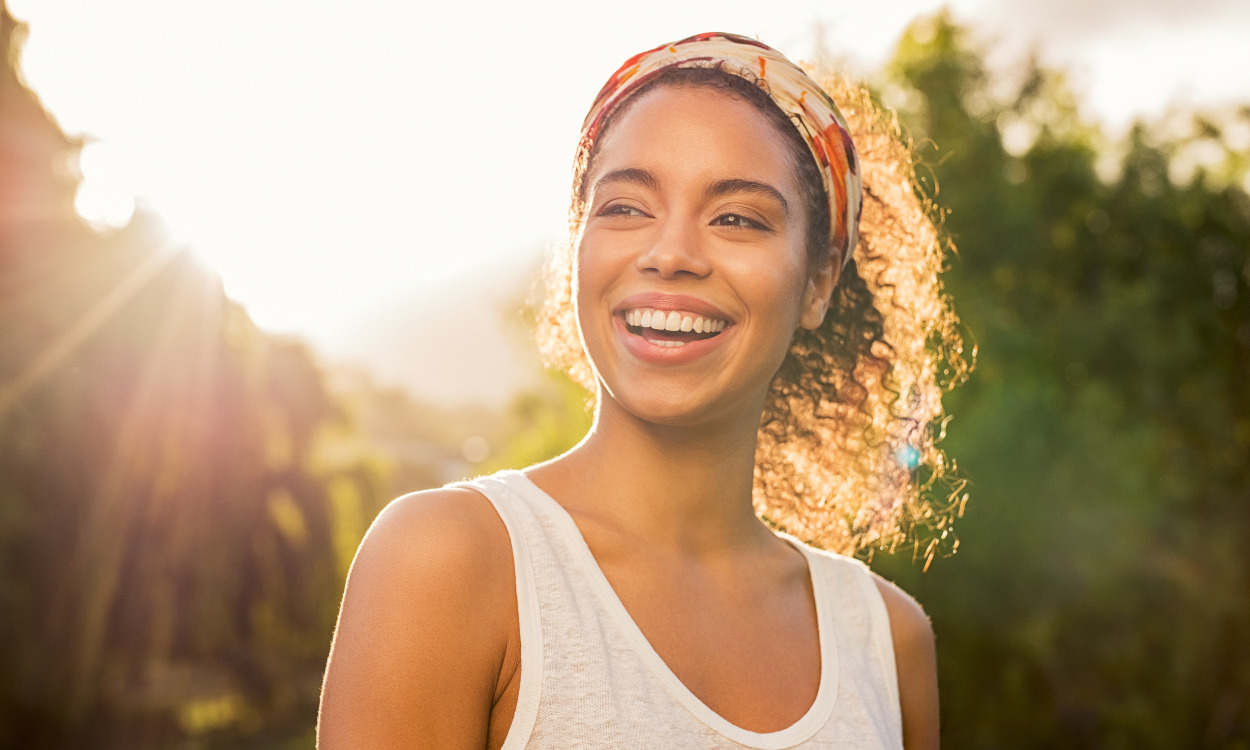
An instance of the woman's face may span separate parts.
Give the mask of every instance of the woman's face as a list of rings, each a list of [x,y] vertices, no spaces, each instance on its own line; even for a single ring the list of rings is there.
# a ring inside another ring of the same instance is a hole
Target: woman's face
[[[757,422],[770,383],[786,353],[796,326],[819,326],[836,275],[828,261],[810,268],[805,247],[806,216],[802,196],[783,138],[753,105],[711,88],[660,87],[639,95],[604,134],[587,179],[587,214],[577,246],[574,297],[580,335],[597,376],[603,409],[618,405],[641,419],[666,424],[700,424],[735,418]]]

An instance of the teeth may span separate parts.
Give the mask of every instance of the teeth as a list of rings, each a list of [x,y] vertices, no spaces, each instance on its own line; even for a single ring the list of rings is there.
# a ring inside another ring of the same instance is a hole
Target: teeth
[[[667,311],[648,309],[634,309],[626,311],[624,318],[627,324],[634,327],[650,328],[658,331],[708,333],[719,333],[725,329],[727,321],[708,318],[675,311]],[[664,342],[666,346],[677,345],[683,342]]]

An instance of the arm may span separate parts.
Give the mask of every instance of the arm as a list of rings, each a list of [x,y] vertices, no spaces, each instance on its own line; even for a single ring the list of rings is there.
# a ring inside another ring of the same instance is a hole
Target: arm
[[[917,602],[896,586],[878,577],[873,577],[885,602],[889,617],[897,670],[902,718],[904,746],[907,750],[936,750],[939,746],[939,710],[936,655],[933,630],[927,616]]]
[[[485,748],[492,708],[517,667],[517,615],[511,548],[505,527],[487,500],[469,489],[442,489],[401,498],[383,510],[361,544],[350,571],[323,685],[318,723],[318,747],[324,750],[343,748]]]

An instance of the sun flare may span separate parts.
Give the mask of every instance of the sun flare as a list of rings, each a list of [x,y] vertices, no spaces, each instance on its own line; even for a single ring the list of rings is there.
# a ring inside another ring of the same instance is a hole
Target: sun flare
[[[131,219],[135,210],[135,200],[126,170],[126,159],[108,144],[96,141],[85,145],[79,157],[79,169],[82,176],[75,201],[75,209],[80,217],[94,228],[103,230],[125,226]]]

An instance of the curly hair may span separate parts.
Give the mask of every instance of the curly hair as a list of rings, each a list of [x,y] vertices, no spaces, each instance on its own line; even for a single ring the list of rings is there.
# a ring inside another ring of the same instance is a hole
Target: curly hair
[[[768,523],[811,544],[846,554],[865,554],[911,541],[929,561],[942,544],[956,545],[949,528],[966,499],[949,460],[938,446],[943,424],[942,393],[962,381],[971,369],[973,353],[965,353],[959,322],[939,280],[946,252],[954,248],[938,234],[936,206],[915,190],[913,153],[894,116],[878,107],[865,87],[835,75],[818,80],[846,118],[858,153],[864,181],[864,199],[858,243],[835,288],[824,323],[817,330],[798,329],[768,394],[757,438],[754,501],[757,513]],[[546,276],[547,293],[538,318],[538,344],[548,366],[560,368],[593,393],[593,372],[578,337],[573,305],[574,243],[587,213],[584,181],[595,155],[595,144],[581,143],[575,158],[568,241],[553,255]],[[795,127],[749,72],[687,67],[671,71],[642,87],[611,116],[616,119],[646,90],[661,86],[707,86],[752,103],[786,140],[808,211],[807,246],[811,259],[830,252],[828,200],[816,166]]]

